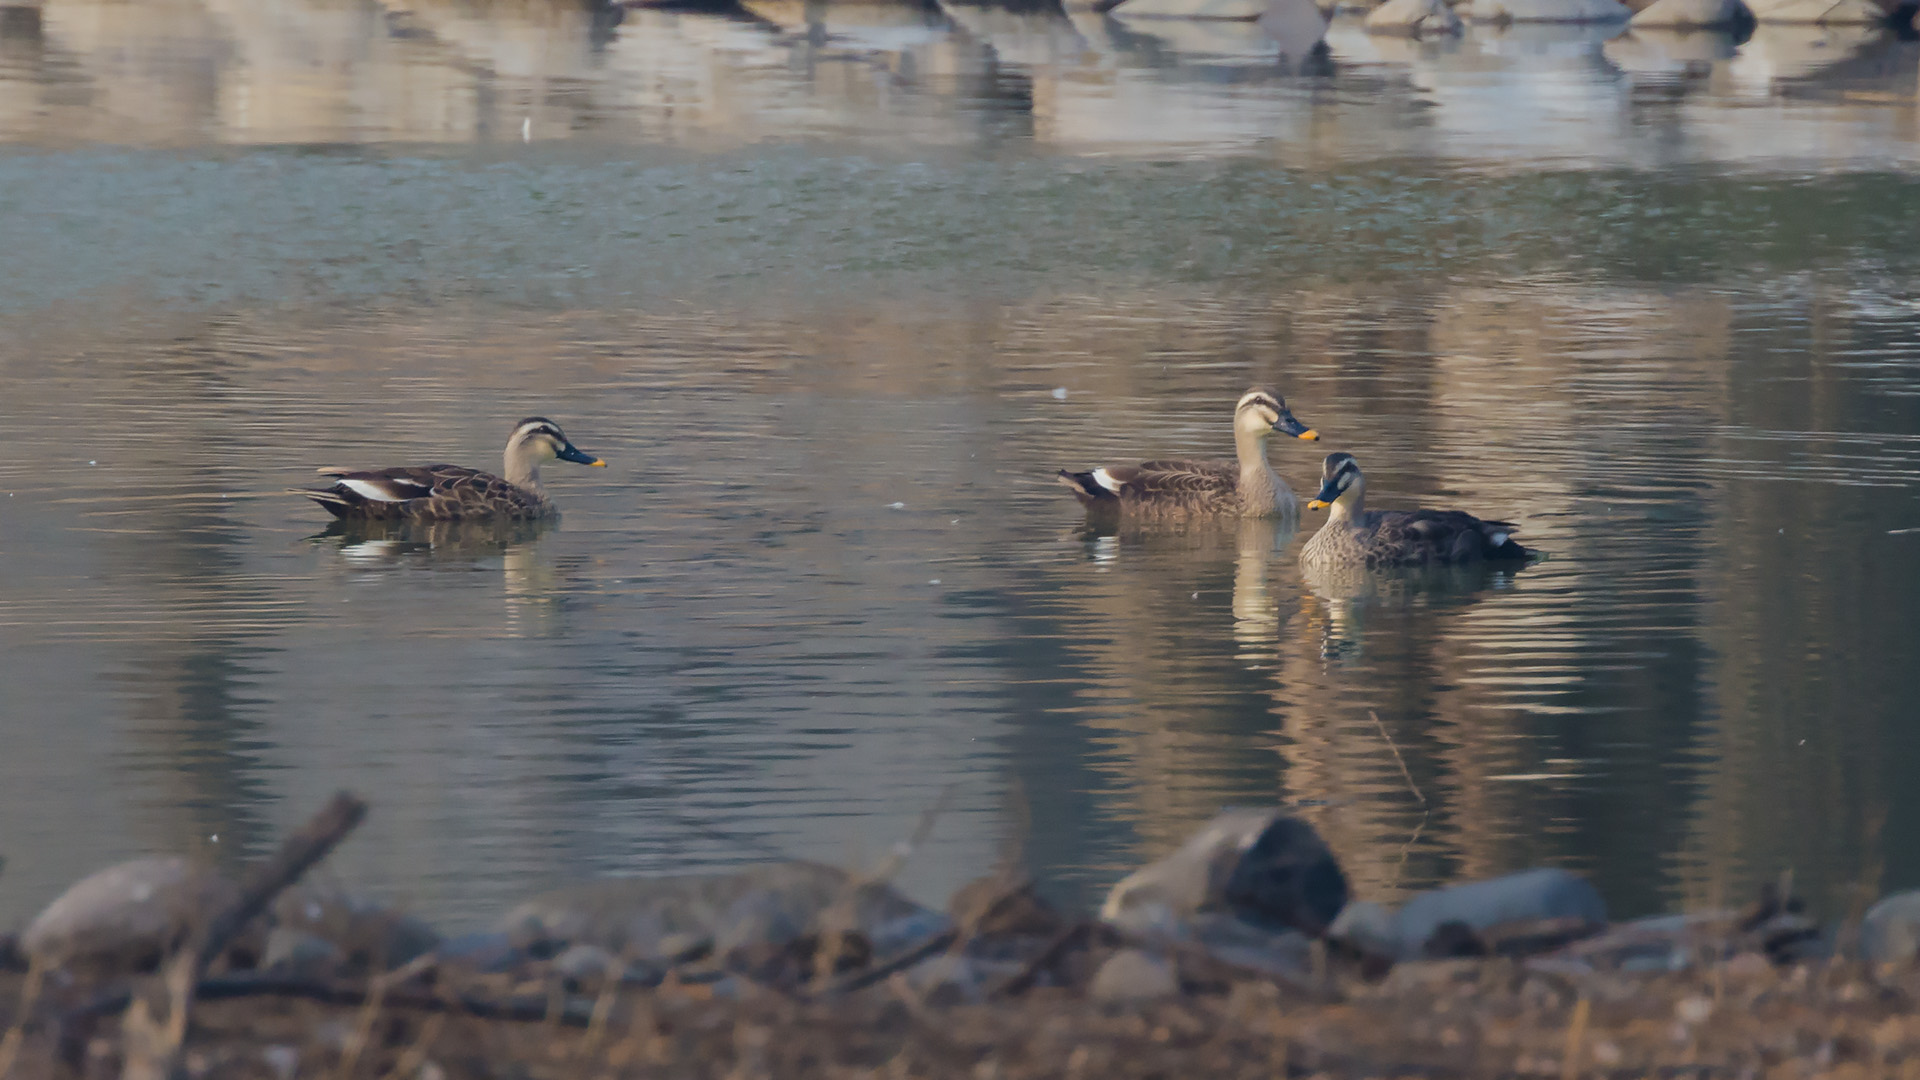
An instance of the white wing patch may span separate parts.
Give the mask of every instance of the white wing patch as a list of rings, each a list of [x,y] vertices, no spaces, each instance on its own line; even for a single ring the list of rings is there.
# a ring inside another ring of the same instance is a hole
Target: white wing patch
[[[390,489],[374,483],[357,479],[344,478],[339,481],[340,485],[371,501],[404,501],[411,496],[401,496]],[[418,489],[418,485],[408,484],[407,486]]]
[[[1113,493],[1117,494],[1121,491],[1122,484],[1114,479],[1106,468],[1096,468],[1091,474],[1093,478],[1100,486]]]

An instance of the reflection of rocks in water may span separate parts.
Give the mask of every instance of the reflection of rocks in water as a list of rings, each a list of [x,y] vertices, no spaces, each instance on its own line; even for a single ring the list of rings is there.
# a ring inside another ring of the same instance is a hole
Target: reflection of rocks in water
[[[1506,587],[1521,567],[1482,563],[1460,565],[1369,570],[1362,567],[1301,564],[1302,581],[1324,602],[1325,621],[1322,626],[1321,657],[1327,660],[1350,660],[1363,656],[1366,621],[1371,611],[1406,611],[1418,606],[1464,606],[1484,591]]]
[[[1877,25],[1786,25],[1762,23],[1728,63],[1728,73],[1737,88],[1761,96],[1771,96],[1783,82],[1834,77],[1845,64],[1881,51],[1892,39],[1885,29]]]
[[[1715,64],[1733,57],[1737,38],[1729,31],[1704,29],[1694,30],[1645,27],[1636,22],[1628,33],[1603,44],[1603,55],[1623,71],[1635,76],[1636,82],[1675,83],[1704,79],[1712,74]]]

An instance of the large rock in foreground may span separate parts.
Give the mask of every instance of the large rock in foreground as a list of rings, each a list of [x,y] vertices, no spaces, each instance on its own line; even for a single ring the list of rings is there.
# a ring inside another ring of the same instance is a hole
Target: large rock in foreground
[[[179,856],[152,856],[134,859],[102,869],[72,885],[29,923],[20,936],[19,947],[31,962],[48,967],[83,968],[104,974],[147,970],[180,945],[200,922],[239,899],[239,887],[210,867]]]
[[[1888,895],[1870,907],[1863,916],[1860,931],[1860,947],[1864,958],[1869,964],[1911,966],[1920,955],[1920,889]]]
[[[1579,919],[1602,925],[1608,920],[1604,901],[1590,881],[1559,868],[1537,868],[1492,879],[1453,886],[1418,894],[1400,909],[1394,925],[1402,956],[1418,955],[1441,927],[1456,923],[1476,932],[1504,924],[1556,919]]]
[[[1229,809],[1216,817],[1171,854],[1129,875],[1113,888],[1102,907],[1102,919],[1135,931],[1178,932],[1200,915],[1223,914],[1268,931],[1296,930],[1316,936],[1323,933],[1347,901],[1348,883],[1332,852],[1311,825],[1278,809]]]
[[[499,925],[518,948],[548,955],[574,945],[591,945],[631,960],[663,961],[691,953],[788,944],[808,934],[858,932],[881,952],[944,926],[944,917],[924,909],[883,884],[857,884],[848,873],[830,866],[798,861],[748,867],[736,872],[601,880],[545,893],[514,908]]]

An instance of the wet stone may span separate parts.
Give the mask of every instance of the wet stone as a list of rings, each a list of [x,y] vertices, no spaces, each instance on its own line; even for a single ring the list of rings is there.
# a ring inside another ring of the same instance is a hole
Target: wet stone
[[[511,969],[528,958],[524,952],[515,946],[511,936],[502,932],[476,932],[443,940],[435,950],[439,959],[482,973],[495,973]]]
[[[588,944],[640,961],[667,961],[697,945],[722,954],[767,947],[780,948],[814,932],[859,933],[879,946],[940,918],[884,885],[857,885],[845,871],[818,864],[797,861],[749,867],[729,873],[601,880],[546,893],[514,908],[498,927],[517,947],[539,955],[554,955],[575,944]]]
[[[1296,929],[1309,934],[1321,934],[1347,902],[1347,881],[1331,851],[1311,825],[1278,809],[1230,809],[1218,815],[1172,854],[1129,875],[1113,888],[1102,907],[1103,919],[1131,930],[1180,933],[1193,916],[1206,912],[1228,914],[1270,931]]]
[[[20,936],[19,948],[30,960],[48,967],[80,967],[102,973],[147,970],[185,939],[199,921],[238,900],[239,887],[212,868],[178,856],[150,856],[131,860],[102,869],[72,885],[29,923]]]
[[[1174,965],[1165,958],[1139,949],[1124,949],[1113,954],[1098,969],[1089,988],[1089,996],[1096,1001],[1113,1004],[1144,1002],[1172,996],[1179,991],[1179,983]]]
[[[1870,907],[1863,917],[1860,932],[1860,946],[1864,959],[1871,964],[1910,966],[1920,954],[1920,889],[1888,895]]]
[[[325,887],[299,886],[282,895],[272,908],[276,929],[310,936],[330,945],[337,953],[338,964],[356,973],[391,970],[439,947],[440,935],[423,920],[372,900]]]
[[[1462,884],[1416,895],[1399,912],[1394,923],[1402,957],[1420,954],[1442,928],[1454,923],[1468,931],[1480,931],[1503,924],[1558,919],[1579,919],[1594,923],[1607,922],[1604,902],[1592,884],[1579,876],[1558,868],[1538,868],[1484,881]]]
[[[262,968],[309,974],[330,972],[342,966],[342,953],[332,943],[316,935],[281,925],[273,929],[267,936],[265,950],[260,962]]]

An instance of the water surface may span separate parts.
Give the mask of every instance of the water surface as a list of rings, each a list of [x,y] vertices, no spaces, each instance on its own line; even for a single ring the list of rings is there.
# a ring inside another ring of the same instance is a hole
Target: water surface
[[[1337,23],[1318,59],[1246,27],[1147,28],[1080,17],[860,9],[818,25],[696,15],[357,8],[47,5],[31,21],[9,13],[0,70],[0,475],[0,918],[15,919],[100,861],[150,849],[256,853],[339,785],[369,793],[377,812],[330,872],[465,926],[556,878],[728,865],[776,853],[872,861],[942,808],[904,883],[930,902],[1003,856],[1023,859],[1058,897],[1083,900],[1229,803],[1292,802],[1316,820],[1369,897],[1546,862],[1590,872],[1622,913],[1713,903],[1789,868],[1831,915],[1864,887],[1920,884],[1912,838],[1920,497],[1920,214],[1913,44],[1888,33],[1798,45],[1851,61],[1810,69],[1766,36],[1663,74],[1634,67],[1628,41],[1587,32],[1476,35],[1438,47],[1372,42]],[[1088,532],[1054,468],[1228,450],[1231,403],[1250,382],[1273,382],[1326,441],[1275,446],[1274,462],[1298,490],[1333,448],[1360,455],[1376,506],[1451,505],[1515,521],[1549,558],[1528,570],[1405,578],[1302,574],[1289,523]],[[282,493],[323,464],[496,463],[506,430],[526,413],[551,415],[610,469],[547,469],[558,528],[368,540],[328,531],[320,509]]]

